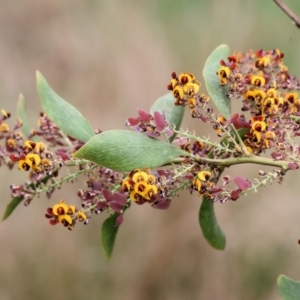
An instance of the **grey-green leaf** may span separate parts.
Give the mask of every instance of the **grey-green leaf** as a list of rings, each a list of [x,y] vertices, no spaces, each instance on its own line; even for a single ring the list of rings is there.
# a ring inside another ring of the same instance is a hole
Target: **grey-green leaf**
[[[31,131],[31,128],[27,114],[26,107],[26,102],[24,96],[21,94],[20,94],[18,99],[17,106],[17,117],[22,121],[22,125],[21,130],[23,134],[26,138],[30,135]]]
[[[79,140],[83,142],[87,142],[94,134],[94,131],[90,124],[77,109],[67,102],[54,92],[45,79],[42,74],[37,71],[37,88],[42,107],[44,111],[53,123],[57,126],[67,135],[71,137]]]
[[[208,200],[204,195],[203,200],[200,208],[199,215],[199,222],[204,236],[208,243],[214,248],[218,250],[224,250],[226,245],[226,237],[224,233],[220,227],[217,221],[214,210],[214,203],[210,200]]]
[[[185,111],[183,106],[176,106],[174,105],[175,99],[172,93],[169,93],[157,99],[152,106],[150,110],[151,115],[152,114],[156,111],[160,112],[160,113],[164,112],[166,120],[170,125],[171,126],[175,126],[175,130],[179,130],[184,115],[184,111]],[[169,139],[170,142],[172,142],[176,136],[175,132]]]
[[[118,215],[119,214],[115,213],[114,214],[106,219],[103,223],[101,233],[101,237],[102,247],[106,257],[108,259],[111,257],[116,237],[119,227],[120,226],[116,226],[116,222]]]
[[[229,119],[231,115],[231,105],[230,100],[227,96],[228,91],[225,87],[221,86],[218,76],[216,74],[220,66],[220,60],[226,60],[230,53],[230,48],[226,45],[221,45],[215,49],[208,58],[206,62],[203,70],[203,74],[207,91],[211,99],[214,103],[220,112],[225,118]]]
[[[284,275],[280,275],[277,280],[277,283],[280,295],[284,300],[299,300],[300,298],[300,283],[299,281],[295,281],[288,277]]]
[[[182,156],[187,156],[190,154],[171,144],[163,142],[159,140],[151,138],[142,133],[126,130],[111,130],[98,134],[92,138],[72,156],[76,158],[86,159],[98,164],[114,170],[128,172],[135,169],[147,167],[152,168],[159,167],[170,162],[175,158]]]

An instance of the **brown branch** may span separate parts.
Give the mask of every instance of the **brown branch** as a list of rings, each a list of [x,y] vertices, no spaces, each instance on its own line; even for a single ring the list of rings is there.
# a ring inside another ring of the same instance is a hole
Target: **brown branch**
[[[285,4],[280,0],[274,0],[274,1],[287,16],[295,23],[296,27],[300,29],[300,18]]]

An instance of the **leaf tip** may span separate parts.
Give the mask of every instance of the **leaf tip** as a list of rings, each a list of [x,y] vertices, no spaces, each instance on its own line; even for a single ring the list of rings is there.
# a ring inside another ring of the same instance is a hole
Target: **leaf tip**
[[[103,249],[104,254],[107,262],[108,261],[109,261],[111,257],[111,254],[106,253],[105,249]]]
[[[282,279],[283,278],[286,276],[282,274],[280,274],[277,279],[277,284],[279,284],[279,283]]]
[[[43,76],[37,69],[36,73],[36,77],[37,83],[41,81],[43,78]]]
[[[18,97],[18,99],[19,101],[25,98],[24,97],[24,96],[21,92]]]
[[[220,250],[221,251],[225,250],[226,246],[226,237],[224,237],[224,241],[222,245],[218,248],[216,248],[216,250]]]
[[[1,222],[5,221],[9,216],[11,213],[7,212],[7,208],[4,212],[3,216],[2,217]]]
[[[226,246],[226,236],[225,234],[220,227],[217,221],[214,209],[214,203],[210,200],[208,200],[204,195],[203,199],[199,212],[199,221],[202,232],[204,236],[207,241],[214,249],[219,250],[224,250]]]

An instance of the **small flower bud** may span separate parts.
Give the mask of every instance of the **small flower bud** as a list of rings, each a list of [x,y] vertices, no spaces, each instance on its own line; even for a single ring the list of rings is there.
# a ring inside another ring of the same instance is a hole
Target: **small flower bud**
[[[223,186],[228,184],[230,181],[230,177],[231,176],[227,175],[222,177],[223,185]]]
[[[265,171],[261,170],[259,170],[258,173],[259,176],[266,176],[266,175]]]
[[[171,75],[172,78],[175,79],[177,78],[176,72],[172,72]]]
[[[209,107],[208,106],[206,110],[208,114],[212,114],[213,112],[213,108]]]

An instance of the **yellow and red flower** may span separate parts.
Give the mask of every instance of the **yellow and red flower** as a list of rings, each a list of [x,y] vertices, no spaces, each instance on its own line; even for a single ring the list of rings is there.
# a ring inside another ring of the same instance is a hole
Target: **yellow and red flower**
[[[207,170],[203,170],[199,172],[198,172],[196,176],[193,180],[191,186],[192,189],[198,191],[198,195],[201,196],[206,195],[207,197],[211,197],[210,193],[209,192],[209,187],[210,189],[213,185],[213,182],[209,181],[209,180],[211,177],[211,172]]]
[[[265,78],[263,76],[259,75],[255,75],[251,77],[251,84],[257,86],[257,87],[264,86],[266,82]]]
[[[222,85],[226,85],[228,81],[228,79],[231,73],[230,68],[226,66],[221,66],[217,72],[217,74],[220,80],[220,84]]]
[[[87,216],[85,212],[76,208],[76,206],[72,205],[68,205],[64,199],[63,199],[59,202],[61,203],[55,204],[52,208],[48,208],[45,216],[49,219],[50,219],[50,224],[54,225],[58,223],[62,224],[70,230],[72,230],[73,229],[75,225],[77,220],[80,222],[85,221],[87,220]]]
[[[158,187],[156,183],[157,179],[154,175],[150,173],[151,169],[145,168],[143,170],[137,169],[132,172],[123,180],[121,184],[123,191],[129,191],[129,196],[132,201],[144,201],[144,200],[148,201],[154,198],[158,193]]]

